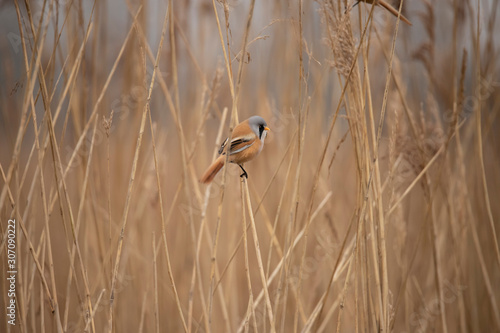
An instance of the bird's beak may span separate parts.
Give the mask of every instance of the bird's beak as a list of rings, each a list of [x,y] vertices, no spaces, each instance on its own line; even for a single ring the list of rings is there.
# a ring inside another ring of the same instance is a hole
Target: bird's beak
[[[270,128],[266,126],[264,129],[267,131],[270,131]]]

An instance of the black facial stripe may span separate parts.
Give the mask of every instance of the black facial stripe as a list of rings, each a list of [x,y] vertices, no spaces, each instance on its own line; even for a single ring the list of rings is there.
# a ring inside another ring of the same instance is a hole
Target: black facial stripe
[[[260,125],[259,128],[259,139],[263,138],[262,137],[262,135],[264,131],[264,126]]]

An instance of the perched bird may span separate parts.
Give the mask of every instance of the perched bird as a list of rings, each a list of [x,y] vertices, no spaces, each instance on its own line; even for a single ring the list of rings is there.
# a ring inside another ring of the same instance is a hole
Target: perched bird
[[[353,6],[353,7],[360,3],[359,2],[363,1],[370,4],[377,4],[383,7],[395,16],[398,17],[399,13],[400,12],[386,2],[382,0],[358,0]],[[400,16],[401,20],[411,26],[412,24],[406,17],[401,14]]]
[[[248,178],[248,174],[243,167],[243,163],[251,160],[259,154],[263,148],[265,139],[268,131],[270,131],[265,120],[259,116],[253,116],[242,122],[235,127],[232,134],[232,139],[228,149],[228,138],[222,143],[219,152],[219,156],[205,172],[200,179],[200,182],[206,184],[211,182],[226,162],[226,154],[229,148],[229,156],[228,161],[239,165],[243,172],[244,173],[239,176]]]

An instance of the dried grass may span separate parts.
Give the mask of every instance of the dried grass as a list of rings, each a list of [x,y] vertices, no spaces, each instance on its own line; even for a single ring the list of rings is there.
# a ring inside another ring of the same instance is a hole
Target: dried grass
[[[5,316],[0,317],[0,332],[161,332],[332,332],[422,332],[500,331],[499,289],[494,286],[500,275],[498,233],[500,186],[500,143],[494,133],[499,127],[500,91],[495,18],[499,11],[497,1],[402,2],[413,27],[404,25],[377,6],[362,3],[354,8],[346,1],[244,2],[233,1],[109,3],[75,1],[16,1],[1,8],[16,12],[16,25],[5,24],[7,38],[0,45],[3,57],[0,66],[0,264],[7,273],[7,219],[17,220],[16,327],[8,324]],[[210,186],[201,186],[196,179],[216,154],[218,146],[239,121],[255,114],[265,117],[271,130],[261,155],[246,166],[250,178],[240,180],[238,166],[228,165]],[[1,280],[2,307],[8,304],[6,279]]]

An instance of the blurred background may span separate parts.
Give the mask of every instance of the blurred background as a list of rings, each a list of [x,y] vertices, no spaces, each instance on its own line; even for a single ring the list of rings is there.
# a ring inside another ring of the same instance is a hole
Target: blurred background
[[[7,316],[0,316],[0,330],[7,332],[231,332],[242,331],[267,332],[493,332],[500,331],[499,289],[500,263],[498,236],[500,213],[500,93],[498,0],[403,1],[401,12],[413,25],[400,21],[381,6],[345,1],[162,0],[156,1],[9,0],[0,2],[0,277],[8,276],[8,219],[16,219],[16,326],[9,325]],[[263,116],[271,129],[261,155],[244,166],[250,177],[243,183],[238,166],[230,165],[208,187],[197,182],[234,125],[254,115]],[[7,280],[1,278],[1,308],[9,304]],[[399,1],[390,2],[398,11]]]

